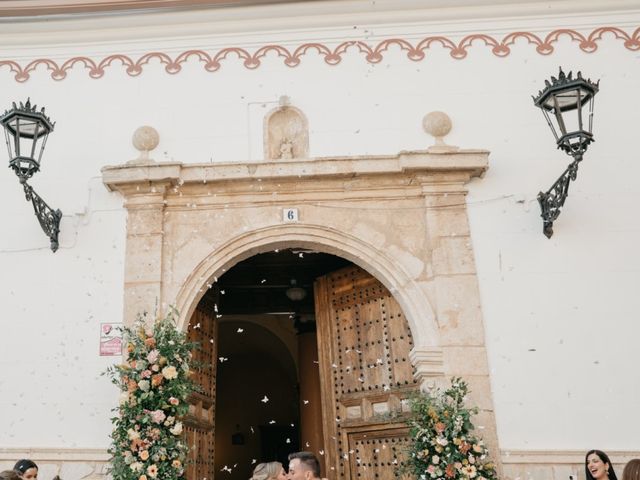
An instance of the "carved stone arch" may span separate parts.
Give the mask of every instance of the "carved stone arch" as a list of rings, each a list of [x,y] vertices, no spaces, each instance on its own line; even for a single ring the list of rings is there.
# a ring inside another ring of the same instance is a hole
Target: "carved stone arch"
[[[302,111],[295,107],[288,105],[284,105],[276,108],[265,115],[264,122],[264,158],[269,160],[282,159],[309,158],[309,135],[308,120]]]
[[[321,226],[296,224],[288,226],[274,226],[255,230],[232,239],[220,248],[203,259],[184,283],[177,296],[176,306],[180,314],[179,324],[184,328],[204,293],[201,287],[223,273],[237,263],[254,255],[279,248],[287,248],[293,245],[313,249],[343,257],[364,269],[379,280],[391,292],[402,308],[415,340],[416,346],[437,349],[439,345],[439,333],[433,309],[421,288],[392,256],[376,248],[362,239],[343,232]]]

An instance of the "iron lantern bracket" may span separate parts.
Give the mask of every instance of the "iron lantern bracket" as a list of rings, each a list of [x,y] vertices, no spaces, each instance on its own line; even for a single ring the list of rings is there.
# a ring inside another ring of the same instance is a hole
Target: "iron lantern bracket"
[[[576,153],[573,160],[562,174],[550,188],[545,192],[539,192],[537,198],[541,208],[541,216],[543,220],[543,232],[546,237],[550,239],[553,234],[553,223],[558,217],[560,213],[568,194],[570,182],[576,180],[579,164],[583,159],[582,153]]]
[[[25,180],[23,186],[26,200],[31,201],[37,218],[43,231],[50,239],[52,252],[56,252],[59,246],[58,240],[60,221],[62,217],[62,213],[59,209],[53,210],[34,190]]]

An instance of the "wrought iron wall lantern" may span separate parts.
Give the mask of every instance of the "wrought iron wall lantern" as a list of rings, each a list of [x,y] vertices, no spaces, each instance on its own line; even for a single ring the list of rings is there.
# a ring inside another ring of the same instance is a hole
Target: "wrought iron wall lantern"
[[[26,103],[17,105],[14,101],[11,109],[6,111],[0,118],[0,123],[4,128],[9,157],[9,167],[13,169],[23,186],[26,200],[31,201],[36,215],[43,230],[50,239],[52,252],[56,252],[59,246],[58,241],[59,227],[62,213],[59,209],[53,210],[33,189],[27,182],[40,168],[41,160],[49,133],[54,129],[54,124],[45,114],[43,107],[39,112],[36,105],[31,105],[29,98]]]
[[[533,99],[535,105],[541,109],[550,128],[556,140],[557,147],[574,158],[567,168],[548,191],[539,193],[537,198],[541,208],[541,215],[543,219],[543,232],[549,239],[553,234],[553,223],[558,217],[568,194],[570,182],[576,180],[578,167],[590,143],[594,141],[592,131],[594,98],[599,89],[599,81],[595,83],[583,78],[579,71],[574,79],[572,72],[566,74],[560,69],[558,78],[553,77],[545,82],[545,88]]]

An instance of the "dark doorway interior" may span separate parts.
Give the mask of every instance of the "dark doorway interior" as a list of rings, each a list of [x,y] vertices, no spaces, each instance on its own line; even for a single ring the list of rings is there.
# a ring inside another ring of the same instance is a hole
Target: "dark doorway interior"
[[[313,283],[317,277],[351,264],[348,260],[332,255],[301,248],[291,248],[256,255],[237,264],[219,279],[219,288],[225,293],[220,296],[219,313],[223,315],[246,315],[296,311],[301,314],[314,314]],[[305,298],[293,302],[287,295],[287,290],[292,287],[292,281],[306,292]]]
[[[220,278],[216,289],[211,290],[212,297],[217,291],[218,351],[215,420],[215,454],[216,476],[230,480],[245,480],[250,477],[256,462],[279,460],[285,466],[288,453],[304,449],[307,442],[300,437],[299,343],[299,333],[314,327],[314,303],[313,284],[316,278],[350,264],[346,259],[301,248],[291,248],[257,255],[237,264]]]

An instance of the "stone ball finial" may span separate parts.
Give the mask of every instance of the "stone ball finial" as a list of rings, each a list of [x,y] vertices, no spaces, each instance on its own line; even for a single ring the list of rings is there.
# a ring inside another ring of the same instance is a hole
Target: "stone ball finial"
[[[457,149],[457,147],[450,146],[445,143],[443,139],[451,131],[452,125],[450,117],[445,113],[441,111],[434,111],[427,114],[423,119],[423,128],[425,132],[434,137],[435,141],[434,145],[429,148],[429,150],[435,150],[433,149],[444,150]]]
[[[152,126],[142,126],[136,129],[132,137],[132,142],[135,148],[141,152],[136,162],[142,162],[149,161],[149,152],[157,147],[159,143],[159,134]]]

